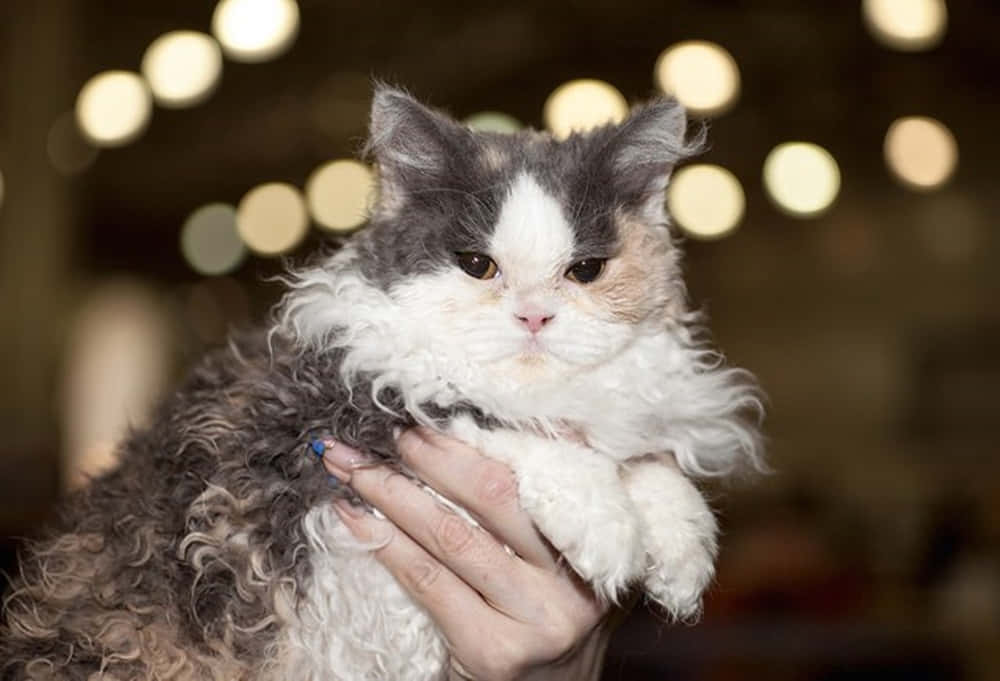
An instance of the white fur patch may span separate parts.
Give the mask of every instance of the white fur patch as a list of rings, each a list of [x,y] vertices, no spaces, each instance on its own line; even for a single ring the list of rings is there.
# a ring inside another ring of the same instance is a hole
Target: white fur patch
[[[574,234],[558,200],[546,192],[530,174],[522,173],[515,179],[503,204],[490,244],[490,254],[498,264],[506,286],[524,297],[535,295],[543,285],[562,275],[574,250],[575,240]]]
[[[448,657],[443,640],[426,613],[411,601],[399,584],[374,558],[371,552],[374,547],[359,543],[341,522],[331,506],[321,506],[310,511],[302,523],[308,542],[313,575],[306,589],[304,601],[283,628],[275,648],[278,653],[265,678],[270,681],[373,681],[384,679],[403,681],[430,681],[444,678]]]

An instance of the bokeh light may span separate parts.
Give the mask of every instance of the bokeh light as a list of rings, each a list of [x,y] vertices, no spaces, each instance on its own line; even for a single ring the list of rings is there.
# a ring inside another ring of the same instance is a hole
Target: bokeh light
[[[267,183],[254,188],[243,197],[237,208],[237,228],[241,239],[250,249],[258,254],[268,256],[279,255],[293,249],[304,237],[308,231],[309,221],[305,201],[297,188],[284,183]]]
[[[114,446],[130,427],[141,427],[155,402],[169,386],[172,331],[168,314],[158,295],[143,284],[130,280],[115,280],[103,284],[88,295],[78,315],[71,324],[63,379],[64,419],[62,435],[65,463],[64,479],[70,487],[79,486],[91,476],[115,465]]]
[[[295,0],[220,0],[214,12],[212,22],[212,31],[221,44],[226,56],[234,60],[244,62],[260,62],[275,58],[287,50],[292,44],[298,33],[300,20],[299,8]]]
[[[310,177],[306,185],[306,194],[309,210],[313,218],[320,226],[333,231],[348,231],[356,228],[363,224],[367,218],[375,183],[373,173],[367,165],[353,160],[337,160],[320,167]]]
[[[804,142],[789,142],[777,146],[767,156],[763,169],[765,187],[770,197],[781,210],[798,217],[810,217],[820,215],[832,205],[840,190],[841,176],[838,164],[830,153],[818,145]]]
[[[706,41],[686,41],[667,48],[659,57],[654,68],[654,76],[657,87],[665,93],[675,96],[691,114],[706,116],[722,114],[736,102],[740,87],[740,74],[738,66],[729,52],[717,44]]]
[[[929,49],[937,45],[944,36],[947,25],[947,8],[944,0],[863,0],[862,6],[865,22],[874,37],[887,46],[903,51],[919,51]]]
[[[919,190],[930,190],[942,185],[954,174],[958,161],[958,145],[951,131],[940,122],[930,117],[913,116],[898,119],[891,124],[885,137],[884,148],[885,159],[892,173],[907,186]]]
[[[731,233],[739,224],[744,214],[745,206],[745,196],[739,180],[727,169],[712,164],[696,164],[687,166],[677,171],[668,188],[667,200],[669,211],[677,225],[687,234],[700,239],[716,239]]]
[[[148,47],[143,57],[141,68],[157,103],[167,108],[181,108],[195,105],[205,100],[215,89],[220,79],[222,70],[222,55],[218,44],[211,36],[195,31],[173,31],[158,38]]]
[[[182,228],[180,238],[180,248],[185,259],[194,270],[204,275],[218,275],[231,272],[239,266],[246,254],[246,249],[237,231],[236,210],[232,206],[222,203],[214,203],[199,208],[188,217]]]
[[[583,132],[595,127],[611,123],[618,123],[626,117],[629,107],[623,95],[613,86],[603,81],[592,79],[580,79],[565,83],[552,92],[545,103],[543,113],[545,124],[555,137],[561,139],[568,137],[572,132]]]
[[[484,132],[509,133],[517,132],[523,128],[523,124],[520,121],[506,113],[495,111],[483,111],[471,115],[464,120],[465,124],[473,130]]]
[[[47,151],[49,159],[54,168],[63,175],[70,176],[77,175],[91,166],[96,160],[99,154],[98,149],[84,139],[72,113],[67,112],[56,119],[49,131],[47,138]]]
[[[94,76],[82,88],[77,98],[75,112],[78,125],[85,136],[91,143],[103,147],[113,147],[125,145],[139,137],[148,126],[152,113],[152,97],[146,83],[138,74],[127,71],[107,71]]]

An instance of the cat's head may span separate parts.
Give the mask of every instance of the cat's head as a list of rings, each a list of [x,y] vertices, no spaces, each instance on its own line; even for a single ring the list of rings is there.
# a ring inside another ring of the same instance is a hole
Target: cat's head
[[[686,140],[686,116],[676,101],[659,99],[638,107],[622,123],[557,140],[547,134],[529,130],[513,134],[476,132],[397,89],[380,85],[374,95],[367,151],[378,167],[379,184],[369,226],[353,241],[354,265],[410,319],[408,333],[418,334],[422,346],[501,381],[548,382],[609,362],[635,339],[684,318],[686,307],[677,251],[666,225],[663,197],[673,166],[700,146],[699,134]]]

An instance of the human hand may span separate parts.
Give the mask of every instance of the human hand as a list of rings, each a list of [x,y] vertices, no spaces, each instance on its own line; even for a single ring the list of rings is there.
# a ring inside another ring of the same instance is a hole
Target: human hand
[[[362,454],[340,444],[328,449],[323,461],[328,471],[346,483],[388,518],[384,521],[345,502],[337,502],[338,515],[358,539],[383,544],[375,555],[417,603],[423,605],[442,633],[450,652],[451,680],[501,681],[560,680],[586,681],[598,679],[617,611],[598,601],[590,590],[580,582],[541,535],[518,503],[516,479],[508,468],[460,442],[422,428],[406,431],[396,443],[404,463],[432,488],[467,510],[484,529],[475,528],[404,476],[381,466],[366,466]]]

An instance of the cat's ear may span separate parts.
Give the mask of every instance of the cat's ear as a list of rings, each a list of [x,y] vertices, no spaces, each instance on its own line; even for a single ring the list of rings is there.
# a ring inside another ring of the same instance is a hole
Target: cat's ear
[[[368,155],[376,161],[379,167],[381,200],[396,200],[422,184],[433,181],[447,170],[449,161],[454,155],[458,146],[469,143],[469,131],[449,117],[425,106],[403,90],[383,84],[376,84],[371,110],[369,138],[366,149]]]
[[[618,127],[609,147],[612,176],[620,194],[636,210],[651,221],[662,222],[664,218],[665,192],[671,173],[678,162],[702,150],[705,135],[703,127],[687,138],[687,117],[683,108],[676,100],[660,98],[634,109],[628,118]]]

